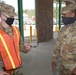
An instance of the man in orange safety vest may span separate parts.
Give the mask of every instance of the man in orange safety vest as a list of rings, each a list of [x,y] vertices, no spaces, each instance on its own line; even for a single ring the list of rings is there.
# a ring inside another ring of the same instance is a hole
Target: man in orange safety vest
[[[22,65],[21,67],[22,61],[20,56],[20,52],[19,51],[26,53],[31,49],[29,44],[24,45],[24,43],[21,38],[20,32],[18,28],[14,26],[12,26],[14,20],[14,16],[16,16],[15,10],[13,6],[3,3],[0,3],[0,54],[1,58],[0,62],[1,60],[0,67],[0,75],[23,75],[22,71],[21,73]]]

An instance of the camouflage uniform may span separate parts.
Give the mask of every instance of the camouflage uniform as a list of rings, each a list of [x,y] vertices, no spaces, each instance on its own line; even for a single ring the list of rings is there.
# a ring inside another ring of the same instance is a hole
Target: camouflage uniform
[[[65,2],[76,3],[76,0],[62,0],[60,1]]]
[[[76,3],[76,0],[62,0],[60,1],[65,2]],[[60,0],[55,0],[58,1]]]
[[[76,20],[73,24],[67,25],[62,27],[58,33],[58,35],[55,49],[53,55],[52,60],[53,58],[53,60],[55,63],[57,59],[60,54],[60,73],[59,71],[60,75],[71,75],[71,73],[76,66]],[[62,13],[66,13],[72,10],[75,10],[76,9],[76,5],[72,4],[69,5],[64,7],[63,6]]]
[[[0,6],[1,12],[4,12],[10,16],[15,16],[16,14],[14,9],[11,5],[3,4],[5,3],[0,3]],[[0,28],[6,32],[10,37],[11,35],[11,39],[13,36],[12,27],[10,25],[9,28],[3,28],[3,27],[0,23]],[[20,67],[14,70],[13,71],[12,75],[23,75],[22,68],[22,64]],[[19,48],[20,46],[20,51],[25,53],[26,51],[24,48],[24,43],[21,38],[20,43]],[[0,71],[2,71],[4,70],[3,67],[4,69],[4,65],[1,58],[0,59]]]

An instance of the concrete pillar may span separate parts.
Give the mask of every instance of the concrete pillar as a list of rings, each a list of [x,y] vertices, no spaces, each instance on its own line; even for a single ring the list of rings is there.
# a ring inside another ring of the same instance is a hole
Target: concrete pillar
[[[37,30],[38,42],[49,41],[47,40],[53,39],[53,0],[36,0],[36,26]]]

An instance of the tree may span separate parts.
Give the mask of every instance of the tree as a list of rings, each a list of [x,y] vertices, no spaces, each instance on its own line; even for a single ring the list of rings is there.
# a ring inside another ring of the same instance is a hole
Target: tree
[[[33,16],[35,16],[35,10],[33,9],[26,9],[22,11],[24,12],[23,13],[29,14],[28,15],[28,17],[31,18]]]
[[[1,3],[5,3],[5,1],[1,0],[0,1]]]

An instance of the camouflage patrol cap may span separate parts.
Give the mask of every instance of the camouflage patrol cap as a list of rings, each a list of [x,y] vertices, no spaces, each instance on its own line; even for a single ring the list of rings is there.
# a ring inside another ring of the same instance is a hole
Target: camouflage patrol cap
[[[76,4],[70,4],[62,8],[62,12],[60,13],[67,13],[76,9]]]
[[[0,8],[1,12],[4,12],[10,16],[16,16],[17,14],[16,15],[15,10],[13,6],[3,3],[0,3]]]
[[[60,1],[65,2],[76,3],[76,0],[62,0]],[[59,2],[59,0],[55,0],[58,2]]]
[[[65,2],[76,3],[76,0],[62,0],[60,1]]]

